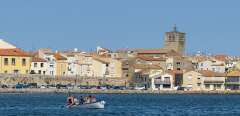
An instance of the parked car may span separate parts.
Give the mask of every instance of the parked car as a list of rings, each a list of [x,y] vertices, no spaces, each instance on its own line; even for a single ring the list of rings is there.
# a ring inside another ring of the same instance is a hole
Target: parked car
[[[182,90],[183,92],[184,88],[185,87],[178,86],[177,87],[176,85],[175,90]]]
[[[89,87],[87,86],[79,85],[78,88],[83,89],[89,89]]]
[[[55,89],[57,87],[54,85],[47,85],[46,87],[51,89]]]
[[[124,86],[113,86],[112,89],[117,90],[126,90],[126,87]]]
[[[136,86],[135,85],[134,90],[146,90],[145,86]]]
[[[67,87],[67,89],[73,89],[74,87],[74,85],[68,84]]]
[[[38,88],[37,83],[28,83],[26,86],[26,88],[37,88],[37,86]]]
[[[0,86],[2,87],[0,88],[8,88],[8,86],[4,84]]]
[[[48,87],[44,85],[43,86],[42,84],[39,88],[44,89]]]
[[[67,89],[67,85],[57,84],[56,87],[58,89]]]
[[[28,88],[27,84],[18,84],[20,83],[16,84],[13,88],[20,89],[24,88]]]

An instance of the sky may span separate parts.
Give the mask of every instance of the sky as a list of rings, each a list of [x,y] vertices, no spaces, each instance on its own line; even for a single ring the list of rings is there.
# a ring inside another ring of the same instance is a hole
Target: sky
[[[113,50],[125,48],[163,48],[164,33],[172,30],[175,23],[180,31],[186,33],[186,51],[189,55],[199,50],[207,53],[235,55],[240,55],[240,13],[239,0],[153,0],[14,0],[0,0],[0,38],[14,44],[18,47],[27,50],[34,50],[40,48],[50,48],[54,50],[64,50],[78,48],[79,50],[90,51],[95,50],[98,45]]]

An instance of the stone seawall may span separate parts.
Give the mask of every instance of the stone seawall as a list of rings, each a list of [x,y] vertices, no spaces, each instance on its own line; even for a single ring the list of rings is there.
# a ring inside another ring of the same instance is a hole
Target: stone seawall
[[[74,89],[68,90],[70,89],[14,89],[10,88],[12,89],[0,89],[0,93],[69,93],[67,92],[74,93],[92,94],[240,94],[240,91],[160,91],[142,90],[100,90],[94,89],[96,90],[90,90]]]
[[[52,84],[54,85],[59,84],[63,84],[82,85],[89,85],[87,86],[96,85],[94,86],[103,85],[110,85],[121,86],[125,86],[127,83],[127,79],[122,78],[118,77],[114,78],[94,77],[87,77],[69,76],[54,76],[36,75],[14,75],[0,74],[0,84],[11,85],[15,85],[18,83],[38,83],[38,85],[43,85]]]

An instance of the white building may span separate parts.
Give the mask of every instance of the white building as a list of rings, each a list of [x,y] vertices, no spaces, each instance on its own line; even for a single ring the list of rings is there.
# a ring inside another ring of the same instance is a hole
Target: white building
[[[78,63],[77,55],[73,54],[68,54],[70,55],[67,55],[68,69],[67,75],[70,76],[75,76],[80,75],[80,65]]]
[[[215,72],[224,73],[226,69],[225,62],[223,61],[221,61],[213,59],[212,60],[208,59],[210,60],[206,60],[198,62],[198,64],[197,69],[200,70],[209,70]]]
[[[226,77],[225,73],[220,73],[207,70],[202,70],[204,71],[199,71],[200,74],[201,72],[201,77],[200,77],[202,81],[201,83],[202,87],[201,85],[202,90],[212,91],[213,90],[225,90],[225,81]]]
[[[47,73],[47,60],[40,58],[33,57],[32,59],[31,68],[31,72],[29,73],[34,74],[39,74],[46,75]]]
[[[172,90],[174,89],[173,80],[173,75],[166,73],[164,74],[155,75],[154,77],[150,77],[151,79],[151,89],[154,90]]]
[[[42,53],[42,58],[46,59],[47,61],[47,70],[46,75],[56,75],[56,61],[53,53],[44,53],[43,55]]]
[[[79,66],[78,70],[78,74],[81,76],[89,77],[94,76],[93,73],[93,65],[92,67],[93,63],[93,57],[91,55],[82,53],[83,54],[79,54],[77,57],[78,60],[77,63]]]

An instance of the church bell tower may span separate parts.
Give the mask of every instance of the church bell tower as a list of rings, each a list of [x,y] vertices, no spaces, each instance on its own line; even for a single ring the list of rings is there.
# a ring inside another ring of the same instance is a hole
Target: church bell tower
[[[178,31],[176,25],[174,25],[173,30],[171,32],[167,32],[165,33],[164,42],[164,48],[170,50],[174,50],[179,53],[184,54],[185,54],[185,33],[181,32]]]

